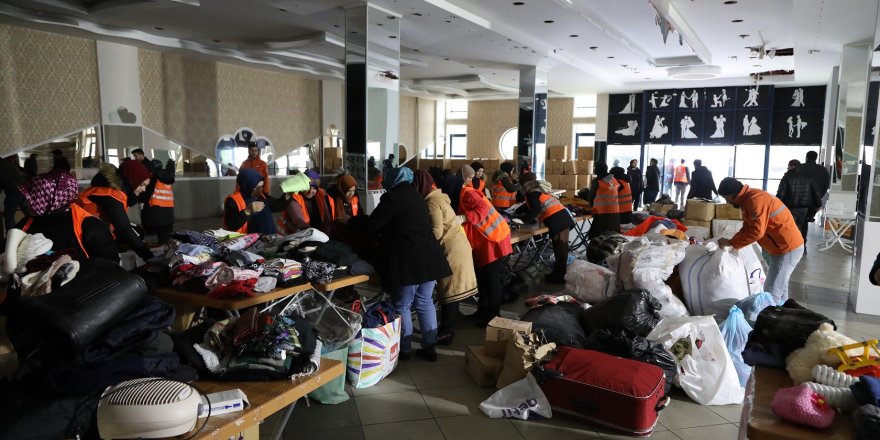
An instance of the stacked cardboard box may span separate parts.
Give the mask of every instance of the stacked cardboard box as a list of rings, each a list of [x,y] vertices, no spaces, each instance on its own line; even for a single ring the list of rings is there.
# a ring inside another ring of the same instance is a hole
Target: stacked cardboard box
[[[578,180],[579,176],[570,174],[560,176],[560,183],[558,189],[571,190],[575,190],[579,189],[578,184]]]
[[[577,165],[577,175],[594,175],[594,161],[590,160],[578,159],[576,163]]]
[[[717,204],[715,207],[715,218],[722,220],[742,220],[742,215],[741,210],[737,208],[730,204]]]
[[[554,175],[561,175],[563,170],[562,161],[556,160],[548,160],[545,164],[545,174]]]
[[[561,167],[562,171],[561,174],[566,175],[577,175],[577,165],[578,161],[574,160],[570,160],[566,161],[561,161]]]
[[[742,228],[743,222],[740,220],[735,220],[717,219],[717,218],[712,221],[712,236],[715,238],[725,238],[730,239]]]
[[[561,180],[562,176],[561,175],[551,174],[546,174],[543,179],[549,183],[553,189],[560,189]]]
[[[687,201],[685,213],[685,219],[703,222],[710,222],[716,217],[716,204],[709,201],[697,199],[691,199]]]
[[[577,160],[581,161],[588,160],[592,161],[594,158],[594,151],[593,147],[577,147]]]
[[[655,202],[650,205],[650,211],[656,214],[662,215],[666,215],[669,210],[673,210],[678,209],[677,204],[663,204]]]
[[[467,346],[465,362],[467,370],[478,386],[495,386],[503,366],[503,361],[510,341],[515,333],[531,333],[532,323],[496,317],[487,325],[484,346]]]
[[[568,155],[570,150],[568,146],[547,146],[547,154],[546,158],[549,160],[556,160],[563,161],[569,159]]]

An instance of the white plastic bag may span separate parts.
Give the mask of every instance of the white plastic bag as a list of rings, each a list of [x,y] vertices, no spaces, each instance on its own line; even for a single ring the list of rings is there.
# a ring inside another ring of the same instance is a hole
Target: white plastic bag
[[[690,353],[683,355],[681,359],[676,358],[679,373],[676,377],[676,385],[682,388],[688,396],[698,403],[704,405],[722,405],[743,403],[744,390],[740,385],[737,373],[718,326],[711,316],[665,318],[659,322],[647,337],[647,339],[660,342],[669,350],[682,338],[689,344]],[[677,350],[671,350],[675,355]]]
[[[653,241],[650,236],[641,236],[627,244],[623,253],[610,257],[606,261],[609,267],[617,271],[617,278],[622,285],[623,289],[642,289],[647,291],[661,303],[662,307],[659,311],[661,318],[680,316],[690,316],[682,301],[673,295],[671,289],[665,282],[671,274],[675,266],[684,259],[687,242],[679,241],[670,245],[663,236]]]
[[[566,283],[565,292],[575,297],[580,301],[593,304],[601,302],[616,292],[616,278],[614,272],[604,267],[579,259],[573,262],[568,266],[565,278]]]
[[[730,308],[738,301],[750,295],[750,289],[748,276],[743,260],[738,253],[728,246],[720,250],[715,241],[709,241],[702,245],[698,244],[689,246],[684,259],[680,264],[679,268],[685,304],[692,315],[714,315],[719,323],[725,319]]]
[[[525,378],[513,383],[497,391],[491,396],[480,404],[480,408],[489,418],[513,418],[527,420],[534,414],[546,418],[552,418],[552,412],[550,403],[538,385],[533,375],[529,372]]]
[[[766,278],[766,269],[764,266],[763,259],[760,255],[760,247],[755,243],[750,245],[736,251],[743,261],[744,266],[748,276],[750,293],[755,294],[763,291],[764,282]]]

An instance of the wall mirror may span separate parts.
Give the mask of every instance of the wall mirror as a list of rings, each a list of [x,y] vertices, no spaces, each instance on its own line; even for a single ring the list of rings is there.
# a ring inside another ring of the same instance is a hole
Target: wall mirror
[[[857,185],[860,172],[860,161],[862,157],[862,131],[868,85],[868,77],[872,55],[872,44],[867,42],[843,45],[839,78],[839,83],[834,161],[835,190],[853,192],[857,190]]]
[[[44,173],[53,169],[57,153],[53,155],[53,151],[58,150],[62,159],[69,165],[71,171],[76,175],[78,180],[90,180],[96,172],[101,160],[100,138],[98,134],[99,127],[95,125],[84,128],[56,138],[46,143],[28,148],[12,155],[10,160],[17,161],[20,166],[24,167],[26,172],[33,174]]]

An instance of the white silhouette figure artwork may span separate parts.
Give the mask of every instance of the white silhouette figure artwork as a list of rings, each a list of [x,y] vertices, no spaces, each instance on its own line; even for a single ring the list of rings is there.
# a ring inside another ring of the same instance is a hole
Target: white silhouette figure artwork
[[[757,118],[753,116],[750,120],[748,115],[745,115],[743,121],[743,136],[753,136],[761,134],[761,127],[757,123]]]
[[[635,107],[635,94],[629,94],[628,101],[628,102],[624,108],[620,112],[621,114],[628,113],[634,113]]]
[[[652,110],[657,108],[657,91],[652,91],[651,96],[650,94],[649,102],[651,106]]]
[[[690,116],[684,116],[680,123],[681,128],[680,137],[683,139],[696,139],[697,135],[691,131],[691,128],[695,127],[695,123]]]
[[[698,105],[698,101],[699,95],[697,91],[698,90],[693,90],[693,91],[690,98],[691,99],[692,107],[693,108],[695,109],[699,107]]]
[[[759,91],[757,87],[748,89],[748,98],[743,105],[745,107],[751,107],[758,106],[758,99]]]
[[[627,120],[627,127],[621,128],[614,132],[624,136],[635,136],[636,132],[638,128],[638,122],[635,120]]]
[[[669,127],[664,125],[665,117],[658,115],[655,118],[651,132],[649,134],[649,139],[659,139],[668,133]]]
[[[789,116],[786,120],[788,124],[788,138],[800,138],[802,129],[807,126],[807,122],[803,121],[800,115],[796,115],[796,121],[795,117]]]
[[[682,108],[688,108],[687,100],[691,97],[684,91],[681,91],[680,102],[679,107]]]
[[[710,106],[714,108],[720,107],[724,107],[729,99],[726,93],[726,89],[722,89],[720,94],[713,94],[713,104]]]
[[[669,106],[672,99],[672,95],[666,94],[664,94],[661,99],[661,101],[658,107],[660,108],[667,107]]]
[[[714,133],[709,138],[725,138],[725,133],[724,131],[726,119],[724,115],[718,115],[713,117],[716,124],[716,129]]]
[[[804,98],[804,93],[803,88],[796,88],[792,95],[793,103],[789,106],[794,107],[805,107]]]

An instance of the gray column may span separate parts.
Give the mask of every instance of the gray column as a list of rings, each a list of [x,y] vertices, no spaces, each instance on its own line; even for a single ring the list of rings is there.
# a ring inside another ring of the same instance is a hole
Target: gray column
[[[346,73],[345,96],[346,101],[345,118],[345,167],[358,183],[359,192],[368,214],[378,202],[378,178],[376,171],[381,169],[389,154],[396,154],[399,134],[400,16],[369,3],[363,3],[346,8]],[[367,162],[370,157],[375,158],[375,166],[371,170]]]
[[[535,172],[541,172],[546,155],[545,148],[546,144],[547,112],[548,72],[543,69],[533,66],[520,69],[519,120],[518,124],[517,163],[517,174],[521,173],[523,168],[528,168]]]

